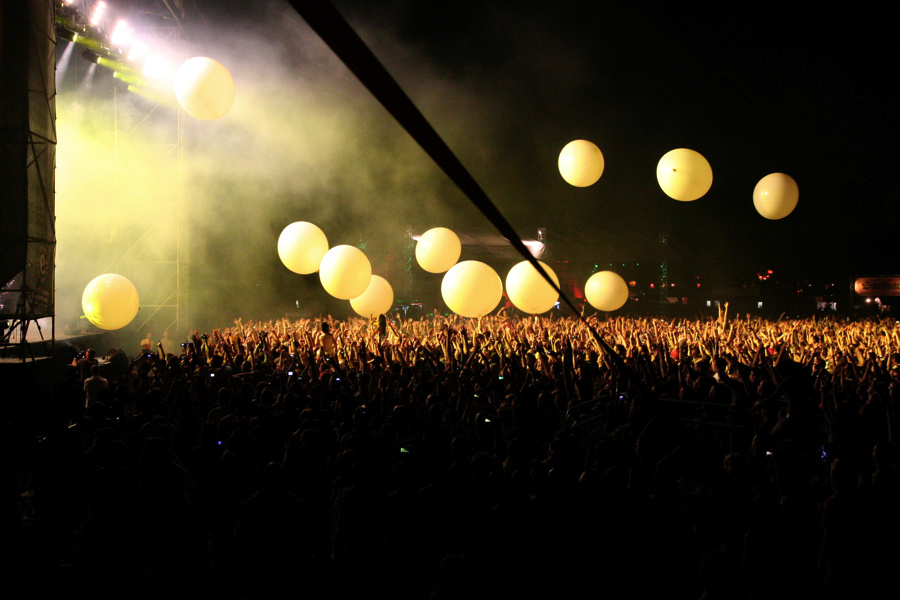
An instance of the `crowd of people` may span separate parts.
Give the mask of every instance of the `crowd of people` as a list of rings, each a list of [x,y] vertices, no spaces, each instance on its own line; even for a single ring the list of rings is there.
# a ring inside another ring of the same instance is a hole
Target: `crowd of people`
[[[11,552],[3,558],[33,577],[23,591],[52,586],[38,575],[53,566],[72,597],[283,598],[287,597],[506,598],[606,595],[621,598],[895,598],[900,590],[900,477],[896,440],[900,394],[900,327],[894,320],[766,319],[728,315],[726,306],[716,319],[525,317],[498,313],[475,320],[450,317],[242,322],[204,334],[193,332],[178,349],[146,340],[134,357],[112,350],[108,361],[76,359],[58,389],[48,429],[27,452],[10,452],[5,463],[6,525]]]

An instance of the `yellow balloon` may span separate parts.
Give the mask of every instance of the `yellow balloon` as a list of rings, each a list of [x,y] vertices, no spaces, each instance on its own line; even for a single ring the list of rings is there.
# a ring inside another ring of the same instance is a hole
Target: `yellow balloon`
[[[667,152],[658,163],[657,172],[657,179],[662,190],[671,198],[681,201],[693,201],[705,195],[710,189],[713,179],[712,169],[707,160],[699,153],[691,149],[681,148]]]
[[[127,326],[135,317],[139,309],[140,303],[137,290],[130,280],[118,274],[103,274],[93,279],[85,288],[82,298],[82,307],[85,315],[90,322],[99,328],[106,330],[116,330]]]
[[[277,248],[280,259],[289,270],[299,274],[310,274],[319,270],[319,265],[322,258],[328,250],[328,240],[320,228],[311,223],[300,221],[288,225],[279,236]]]
[[[611,271],[602,271],[592,275],[587,281],[585,287],[585,297],[595,309],[608,312],[614,311],[624,306],[628,298],[629,292],[627,284],[621,276]]]
[[[503,289],[502,282],[496,271],[485,263],[470,260],[461,262],[455,265],[444,275],[441,286],[442,297],[449,308],[455,313],[464,317],[479,317],[491,312],[499,303],[502,297]]]
[[[392,307],[394,300],[394,296],[392,287],[388,281],[382,277],[376,275],[372,275],[369,285],[363,294],[350,300],[351,306],[356,313],[361,316],[367,318],[387,313]]]
[[[772,173],[761,179],[755,187],[753,194],[753,201],[756,209],[765,219],[776,220],[781,219],[789,215],[797,207],[799,196],[799,191],[796,181],[791,177],[783,173]]]
[[[561,175],[566,182],[577,187],[587,187],[597,182],[602,175],[605,165],[603,154],[595,144],[586,140],[575,140],[568,143],[561,151],[558,160],[558,167]]]
[[[426,231],[417,242],[415,252],[417,262],[424,270],[433,273],[441,273],[446,271],[456,264],[461,254],[461,243],[457,235],[452,230],[442,227],[438,227]]]
[[[540,314],[552,309],[558,300],[559,295],[536,269],[527,261],[522,261],[514,266],[509,272],[506,278],[506,290],[510,300],[516,307],[528,314]],[[544,263],[539,261],[540,265],[544,268],[558,287],[559,283],[558,277],[552,269]]]
[[[326,292],[337,298],[347,300],[358,297],[364,293],[370,282],[372,275],[370,262],[362,250],[353,246],[345,245],[339,245],[329,249],[322,258],[319,267],[320,280]]]
[[[179,67],[175,75],[174,90],[179,104],[187,113],[196,118],[204,120],[212,120],[224,116],[232,107],[235,97],[235,88],[233,79],[227,69],[217,61],[206,57],[196,57],[188,60]]]

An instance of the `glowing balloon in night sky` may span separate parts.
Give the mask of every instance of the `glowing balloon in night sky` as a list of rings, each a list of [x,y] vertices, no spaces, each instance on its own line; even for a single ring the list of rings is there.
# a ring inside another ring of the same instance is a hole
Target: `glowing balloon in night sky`
[[[605,165],[603,154],[597,146],[588,140],[574,140],[567,144],[560,153],[558,161],[558,167],[561,175],[566,182],[577,187],[587,187],[597,182],[602,175]]]
[[[609,312],[619,309],[627,302],[629,292],[627,284],[621,276],[611,271],[602,271],[592,275],[587,281],[585,287],[585,297],[591,305],[598,310]]]
[[[699,153],[691,149],[681,148],[667,152],[658,163],[657,172],[657,179],[662,190],[671,198],[681,201],[693,201],[705,195],[710,189],[713,179],[712,169],[707,160]]]
[[[756,209],[765,219],[776,220],[781,219],[789,215],[797,207],[799,196],[799,189],[795,179],[783,173],[772,173],[762,178],[755,187],[753,194],[753,202]]]

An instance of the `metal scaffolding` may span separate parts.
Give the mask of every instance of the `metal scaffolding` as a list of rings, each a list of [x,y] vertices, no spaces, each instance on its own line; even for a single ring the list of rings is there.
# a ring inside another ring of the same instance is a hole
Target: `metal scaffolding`
[[[150,105],[147,100],[116,89],[114,96],[115,225],[113,239],[115,271],[131,280],[140,291],[142,305],[134,323],[139,331],[147,330],[160,333],[170,329],[181,332],[188,328],[189,244],[186,209],[183,191],[183,133],[182,112],[173,98],[174,92]],[[171,25],[140,31],[144,37],[153,36],[160,42],[178,44],[182,31],[176,20]]]

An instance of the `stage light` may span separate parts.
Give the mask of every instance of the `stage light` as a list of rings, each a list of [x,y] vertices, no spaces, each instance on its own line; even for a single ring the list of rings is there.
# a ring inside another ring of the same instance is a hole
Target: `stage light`
[[[97,54],[104,53],[104,48],[101,42],[81,34],[74,33],[71,38],[73,42]]]
[[[86,49],[81,54],[82,58],[88,62],[99,64],[100,60],[100,56],[90,50]]]
[[[119,72],[123,72],[129,70],[127,66],[122,62],[101,56],[98,56],[96,60],[97,64],[111,70]]]
[[[110,42],[114,48],[128,48],[132,46],[136,40],[134,31],[128,23],[123,20],[119,20],[116,24],[110,36]]]
[[[90,24],[95,27],[99,26],[105,16],[106,10],[106,3],[101,0],[95,4],[94,9],[91,14],[90,20]]]
[[[142,78],[138,75],[127,71],[115,71],[113,75],[114,78],[123,82],[130,85],[129,86],[133,85],[142,85],[144,82]]]
[[[539,258],[542,256],[545,249],[545,245],[542,242],[534,240],[530,240],[522,242],[527,247],[530,252],[535,258]]]
[[[144,43],[139,40],[136,40],[129,50],[127,56],[127,60],[139,63],[148,57],[149,51],[149,47]]]
[[[151,102],[156,104],[164,102],[168,96],[164,94],[159,93],[159,88],[151,88],[144,86],[142,82],[129,83],[126,89],[128,92],[133,93],[146,99]]]
[[[157,81],[171,79],[174,74],[172,66],[165,58],[159,55],[151,55],[147,57],[141,70],[142,74],[149,79]]]
[[[78,34],[71,31],[60,26],[57,31],[57,40],[63,40],[68,41],[73,43],[77,43]]]

